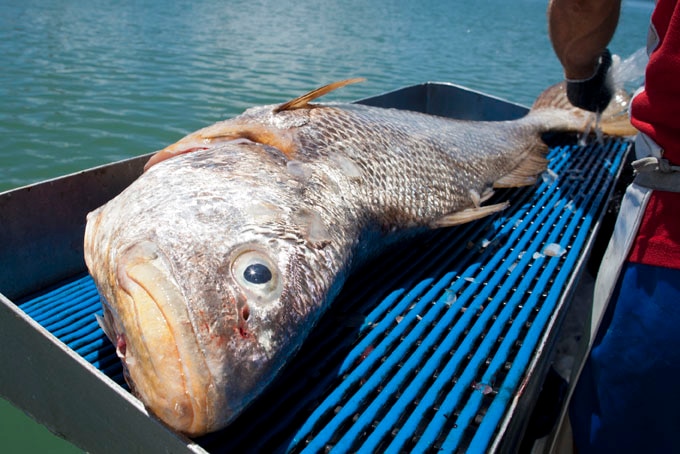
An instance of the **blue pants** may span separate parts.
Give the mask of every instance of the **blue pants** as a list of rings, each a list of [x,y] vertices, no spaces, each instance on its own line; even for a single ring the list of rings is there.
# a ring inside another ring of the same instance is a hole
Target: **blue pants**
[[[604,317],[593,348],[579,380],[571,403],[570,414],[575,443],[579,453],[634,452],[680,452],[680,270],[676,270],[626,262],[623,266],[620,278]]]

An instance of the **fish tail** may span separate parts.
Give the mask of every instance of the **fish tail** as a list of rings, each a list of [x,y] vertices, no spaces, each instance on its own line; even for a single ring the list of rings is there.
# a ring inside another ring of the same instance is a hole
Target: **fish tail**
[[[599,129],[603,134],[613,136],[631,136],[637,133],[636,129],[631,125],[628,110],[630,103],[630,96],[622,89],[618,89],[607,107],[602,113],[599,120],[595,114],[573,106],[569,101],[566,94],[566,83],[563,81],[549,87],[540,94],[530,109],[533,116],[544,116],[548,110],[562,111],[562,119],[557,121],[558,124],[550,124],[548,129],[558,129],[566,131],[577,132],[595,131]]]
[[[614,95],[611,102],[599,118],[596,114],[573,106],[566,97],[566,84],[562,82],[549,87],[541,93],[534,103],[528,115],[521,120],[527,123],[534,136],[524,143],[524,152],[518,166],[510,172],[494,182],[493,187],[498,188],[523,186],[533,184],[537,176],[547,167],[547,161],[545,157],[548,151],[548,146],[543,140],[542,134],[550,132],[569,132],[578,134],[582,137],[591,133],[601,133],[611,136],[617,136],[622,137],[634,135],[636,131],[630,123],[628,115],[629,97],[622,89]]]

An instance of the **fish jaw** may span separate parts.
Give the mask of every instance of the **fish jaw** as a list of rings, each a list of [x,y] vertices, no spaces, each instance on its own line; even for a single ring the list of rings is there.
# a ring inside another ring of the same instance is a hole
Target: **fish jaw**
[[[303,333],[282,332],[271,326],[259,330],[257,325],[268,325],[270,317],[257,306],[262,303],[257,295],[228,291],[229,297],[221,295],[220,299],[228,299],[231,307],[238,308],[237,321],[224,314],[198,313],[187,300],[216,300],[212,294],[198,294],[187,298],[178,284],[165,256],[152,241],[140,241],[119,254],[113,272],[107,272],[115,281],[115,285],[105,285],[102,294],[113,296],[104,298],[104,316],[100,322],[122,362],[126,379],[132,391],[151,413],[172,429],[192,437],[222,429],[239,415],[266,386],[283,366],[292,350],[296,350]],[[234,269],[247,268],[251,256],[259,254],[252,247],[235,251]],[[278,295],[281,290],[275,287],[272,292]]]
[[[210,430],[222,420],[229,419],[229,407],[218,394],[211,374],[207,372],[206,361],[195,334],[184,299],[179,288],[175,283],[166,263],[157,247],[151,242],[140,242],[124,252],[116,269],[116,278],[119,284],[118,301],[114,317],[117,351],[123,362],[135,393],[143,400],[150,411],[171,427],[188,435],[202,434]]]

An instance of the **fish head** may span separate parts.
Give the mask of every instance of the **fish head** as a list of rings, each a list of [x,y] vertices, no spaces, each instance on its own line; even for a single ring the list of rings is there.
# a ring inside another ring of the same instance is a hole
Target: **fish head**
[[[194,437],[224,427],[263,390],[302,341],[319,311],[319,302],[328,290],[317,249],[308,247],[299,219],[318,219],[299,206],[300,186],[286,169],[286,158],[270,146],[240,141],[184,155],[157,164],[110,202],[89,214],[85,234],[85,260],[103,299],[105,329],[121,357],[130,387],[150,411],[172,428]]]

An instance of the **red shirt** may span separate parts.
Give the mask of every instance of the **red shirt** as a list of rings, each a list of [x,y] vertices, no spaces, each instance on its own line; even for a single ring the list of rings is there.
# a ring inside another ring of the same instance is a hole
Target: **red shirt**
[[[650,34],[658,36],[658,44],[651,53],[646,70],[645,83],[645,90],[634,98],[631,108],[631,122],[640,131],[646,134],[663,149],[663,157],[675,165],[680,165],[680,3],[676,0],[659,0],[652,15]],[[680,193],[653,191],[628,259],[632,262],[680,269]]]

